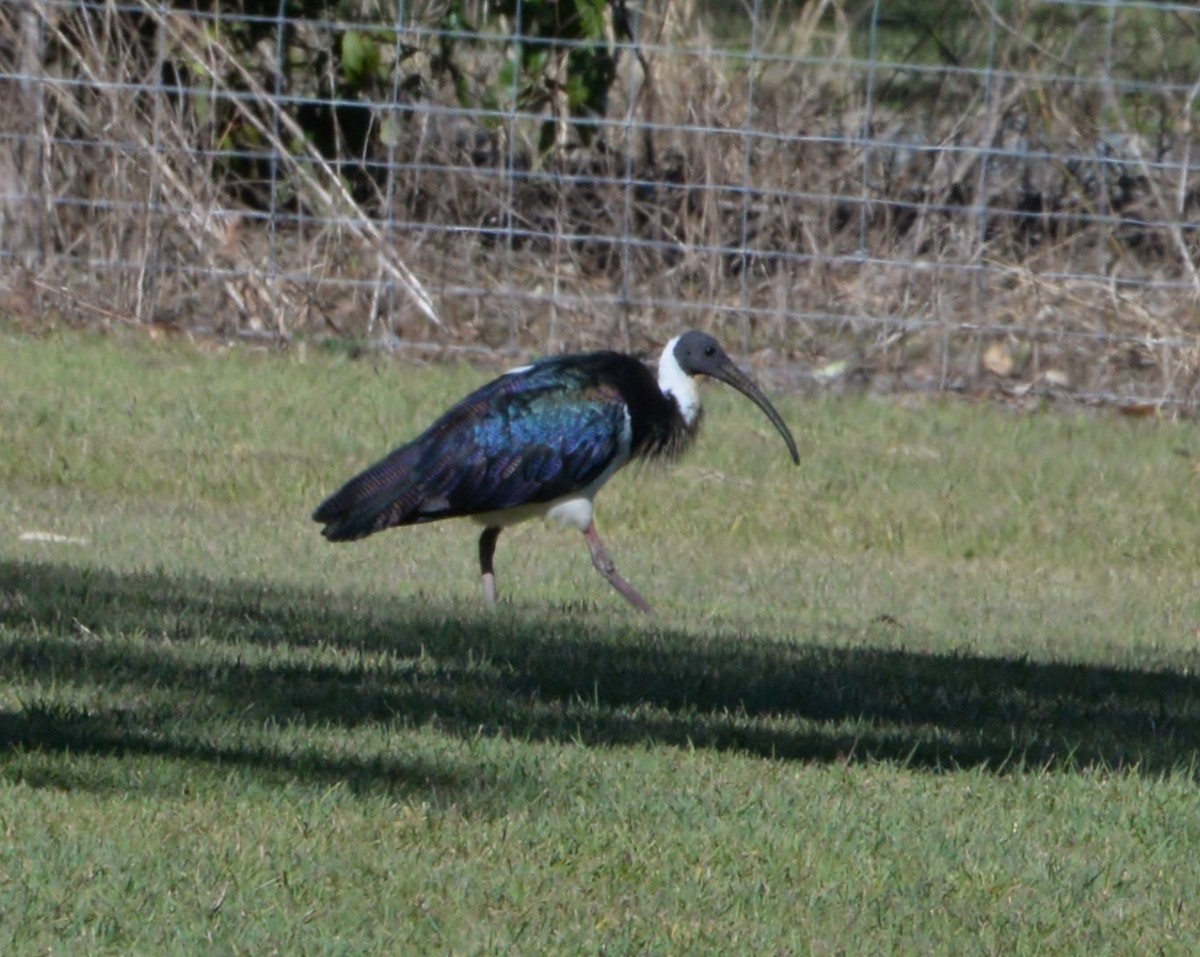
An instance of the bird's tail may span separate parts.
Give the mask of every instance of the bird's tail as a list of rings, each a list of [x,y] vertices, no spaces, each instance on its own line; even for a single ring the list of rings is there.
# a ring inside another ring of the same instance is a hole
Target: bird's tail
[[[329,541],[352,541],[396,525],[406,524],[422,496],[415,482],[407,450],[402,449],[358,474],[323,502],[313,513],[313,520],[324,525],[322,533]]]

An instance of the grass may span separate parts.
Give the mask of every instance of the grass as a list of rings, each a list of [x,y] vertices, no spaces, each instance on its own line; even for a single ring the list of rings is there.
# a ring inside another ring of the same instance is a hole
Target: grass
[[[341,549],[324,544],[307,515],[323,494],[487,375],[487,370],[353,362],[341,357],[215,352],[66,336],[0,342],[0,417],[6,427],[0,486],[0,949],[7,954],[377,953],[1186,954],[1196,937],[1199,706],[1195,435],[1187,425],[1074,414],[1022,415],[961,402],[780,401],[805,458],[798,470],[756,410],[717,387],[705,391],[709,417],[698,449],[674,470],[623,474],[599,498],[599,517],[620,568],[661,611],[652,621],[628,612],[594,570],[577,535],[537,524],[506,532],[496,558],[503,603],[492,615],[480,606],[472,526],[455,523],[389,534]],[[31,530],[69,537],[57,543],[22,539]]]

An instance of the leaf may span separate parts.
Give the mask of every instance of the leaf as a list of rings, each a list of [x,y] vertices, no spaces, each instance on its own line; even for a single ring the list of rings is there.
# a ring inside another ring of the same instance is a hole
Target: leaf
[[[397,145],[401,140],[402,130],[401,123],[395,115],[389,115],[384,120],[380,127],[380,142],[386,146],[393,147]]]
[[[1000,377],[1008,377],[1013,372],[1014,362],[1011,353],[1005,344],[998,342],[994,342],[985,349],[982,359],[982,363],[986,370]]]
[[[605,0],[576,0],[576,9],[578,13],[580,22],[580,34],[582,39],[603,39],[605,28]]]
[[[1131,402],[1119,406],[1118,411],[1121,415],[1133,418],[1147,418],[1157,416],[1160,412],[1160,407],[1157,403],[1143,402]]]
[[[525,65],[526,70],[535,74],[543,72],[547,66],[549,58],[549,49],[543,46],[535,47],[530,46],[527,50]]]
[[[500,87],[510,90],[515,86],[516,79],[520,71],[516,63],[512,59],[508,59],[502,66],[497,75],[497,83]]]
[[[366,57],[364,37],[356,31],[347,31],[342,35],[341,50],[341,57],[343,70],[349,80],[362,74],[364,62]]]
[[[819,381],[831,381],[840,377],[845,373],[847,366],[846,360],[836,360],[828,363],[812,373],[813,377]]]
[[[370,78],[378,74],[381,58],[379,47],[375,42],[360,32],[351,30],[342,34],[341,45],[341,57],[343,74],[347,82],[354,87],[360,87]]]

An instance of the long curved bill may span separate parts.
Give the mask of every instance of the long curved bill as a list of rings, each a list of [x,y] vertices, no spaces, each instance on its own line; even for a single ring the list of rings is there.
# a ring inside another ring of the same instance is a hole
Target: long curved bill
[[[782,417],[753,380],[729,359],[708,373],[739,391],[757,405],[769,419],[785,440],[794,463],[799,466],[800,459],[797,447],[791,432]]]

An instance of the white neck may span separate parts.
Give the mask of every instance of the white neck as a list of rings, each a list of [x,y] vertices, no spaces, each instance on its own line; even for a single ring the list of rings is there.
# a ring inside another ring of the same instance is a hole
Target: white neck
[[[680,337],[675,337],[667,343],[660,358],[658,370],[658,386],[663,393],[674,398],[686,424],[690,426],[695,423],[700,411],[700,397],[694,378],[683,371],[674,355],[674,349]]]

